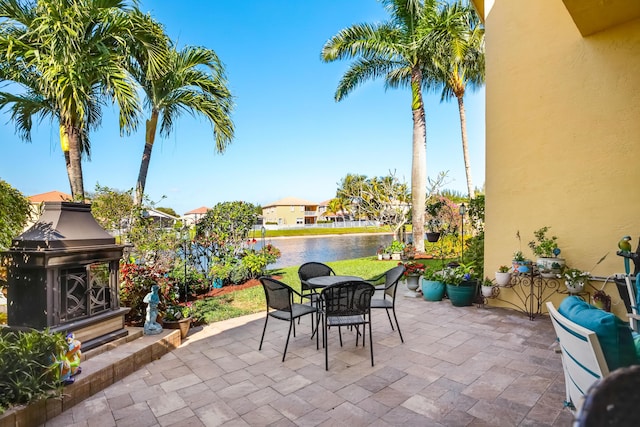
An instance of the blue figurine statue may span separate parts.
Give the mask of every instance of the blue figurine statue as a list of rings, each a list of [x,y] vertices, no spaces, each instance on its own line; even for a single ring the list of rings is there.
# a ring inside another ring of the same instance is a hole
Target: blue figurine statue
[[[159,297],[158,293],[159,287],[158,285],[152,285],[151,290],[148,294],[144,297],[143,302],[148,304],[146,311],[146,317],[144,325],[144,335],[150,335],[157,334],[162,332],[162,328],[156,321],[158,311]]]

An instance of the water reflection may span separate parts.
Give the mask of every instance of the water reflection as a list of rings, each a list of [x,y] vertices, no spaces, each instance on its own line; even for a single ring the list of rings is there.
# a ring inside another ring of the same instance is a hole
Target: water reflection
[[[281,256],[275,264],[269,264],[268,269],[299,265],[309,261],[327,262],[340,260],[374,256],[379,246],[387,246],[392,240],[392,234],[376,234],[372,235],[350,234],[337,236],[325,236],[319,237],[315,236],[265,239],[265,243],[270,243],[281,250]],[[258,239],[255,249],[260,249],[262,245],[261,239]]]

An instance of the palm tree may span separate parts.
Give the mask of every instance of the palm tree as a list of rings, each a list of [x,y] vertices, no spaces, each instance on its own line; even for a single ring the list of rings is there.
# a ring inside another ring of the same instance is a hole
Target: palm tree
[[[422,90],[432,84],[428,61],[430,56],[424,50],[434,47],[434,43],[427,43],[432,33],[430,24],[437,13],[437,0],[382,0],[391,17],[389,21],[378,24],[357,24],[342,30],[326,42],[322,51],[322,58],[328,62],[343,59],[355,59],[340,81],[335,94],[336,101],[342,100],[358,86],[371,79],[385,77],[385,86],[390,88],[407,87],[411,89],[411,104],[413,124],[411,191],[413,212],[413,240],[417,252],[424,252],[424,209],[426,198],[427,175],[426,170],[426,126]]]
[[[36,2],[16,0],[0,0],[0,79],[16,83],[26,91],[17,95],[6,92],[0,92],[0,108],[10,106],[17,133],[23,139],[29,141],[33,115],[41,119],[47,117],[59,125],[62,150],[64,154],[73,198],[81,200],[85,197],[81,162],[83,153],[88,156],[90,146],[89,131],[98,127],[101,119],[101,106],[109,100],[117,103],[120,111],[119,118],[121,132],[129,133],[135,129],[139,107],[134,83],[127,70],[128,55],[133,44],[146,46],[149,57],[149,72],[154,75],[162,68],[163,46],[156,42],[164,38],[161,27],[150,18],[121,0],[40,0]]]
[[[169,46],[169,54],[164,74],[157,76],[151,76],[146,73],[146,68],[133,63],[132,72],[146,94],[146,103],[152,113],[146,122],[145,143],[136,188],[136,203],[140,206],[143,198],[151,155],[156,135],[158,122],[160,118],[160,134],[166,138],[173,129],[176,120],[182,112],[188,112],[194,115],[199,114],[207,118],[212,123],[216,151],[221,154],[234,137],[234,126],[230,116],[233,106],[232,95],[228,89],[223,65],[214,51],[206,48],[189,46],[179,51]],[[146,54],[138,59],[138,63],[144,65],[146,61]]]
[[[443,88],[441,100],[448,100],[455,96],[458,102],[462,144],[468,193],[469,198],[473,198],[475,193],[472,180],[466,128],[466,118],[463,98],[467,87],[475,89],[483,85],[485,78],[484,39],[484,29],[477,14],[472,6],[459,2],[444,5],[437,17],[437,26],[445,34],[436,55],[432,58],[435,69]]]

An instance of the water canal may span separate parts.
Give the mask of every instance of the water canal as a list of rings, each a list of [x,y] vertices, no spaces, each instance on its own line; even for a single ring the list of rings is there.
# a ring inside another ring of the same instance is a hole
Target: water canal
[[[365,257],[374,256],[379,246],[387,246],[392,240],[392,234],[350,234],[346,235],[293,237],[264,239],[266,244],[271,243],[281,251],[281,256],[275,264],[269,264],[268,269],[300,265],[306,262],[313,261],[326,262]],[[257,238],[256,250],[262,247],[261,239]]]

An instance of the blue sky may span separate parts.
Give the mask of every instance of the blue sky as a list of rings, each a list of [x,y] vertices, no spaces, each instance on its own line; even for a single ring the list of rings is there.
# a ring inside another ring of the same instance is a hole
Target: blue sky
[[[236,130],[234,140],[223,155],[215,153],[211,128],[207,121],[186,115],[178,119],[176,129],[169,138],[156,140],[148,174],[146,191],[150,199],[181,214],[204,205],[210,207],[219,202],[241,200],[262,205],[290,196],[318,202],[334,197],[338,181],[349,173],[380,177],[394,171],[401,180],[410,183],[412,130],[409,91],[402,89],[385,91],[382,80],[366,83],[337,104],[333,97],[339,80],[349,65],[348,60],[325,64],[319,56],[324,43],[340,30],[353,24],[381,22],[387,18],[381,3],[371,0],[273,0],[268,2],[223,0],[180,3],[170,0],[143,0],[140,7],[165,25],[166,31],[179,45],[198,45],[214,49],[226,66],[227,75],[236,106],[232,116]],[[0,177],[28,196],[53,190],[70,193],[57,127],[46,120],[33,131],[33,143],[24,143],[17,136],[5,112],[0,118],[0,136],[3,154]],[[114,111],[106,110],[101,128],[91,134],[92,159],[83,163],[85,191],[94,191],[96,183],[125,191],[135,186],[144,142],[144,121],[131,137],[120,137]],[[449,183],[446,188],[466,193],[458,111],[455,100],[440,104],[440,93],[430,93],[425,96],[427,123],[427,174],[433,178],[441,171],[448,171]],[[484,89],[465,95],[472,174],[475,187],[484,186]]]

